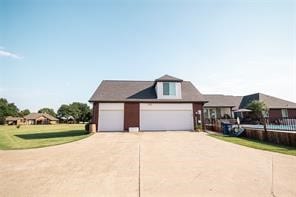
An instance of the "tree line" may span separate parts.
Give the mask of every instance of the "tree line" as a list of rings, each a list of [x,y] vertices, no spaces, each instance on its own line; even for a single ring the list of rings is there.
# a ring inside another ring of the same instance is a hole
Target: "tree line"
[[[77,122],[86,122],[90,121],[91,117],[91,110],[89,106],[87,104],[78,102],[74,102],[70,104],[65,104],[61,105],[57,111],[56,113],[54,109],[47,107],[42,108],[38,110],[38,113],[46,113],[52,116],[60,119],[62,118],[66,118],[72,117]],[[0,124],[5,124],[5,121],[6,117],[10,116],[17,117],[23,117],[31,113],[29,109],[20,110],[14,103],[9,103],[7,99],[3,98],[0,98]]]

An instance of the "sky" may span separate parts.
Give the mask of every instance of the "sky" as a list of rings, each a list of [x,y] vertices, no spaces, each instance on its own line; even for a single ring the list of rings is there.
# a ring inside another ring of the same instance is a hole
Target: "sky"
[[[259,92],[296,102],[296,2],[292,0],[197,0],[193,1],[161,0],[112,0],[106,1],[84,0],[0,0],[0,97],[6,98],[9,102],[13,102],[21,109],[29,108],[32,112],[44,107],[49,107],[57,110],[61,104],[68,104],[75,101],[87,103],[90,97],[102,80],[107,79],[134,80],[153,80],[165,74],[171,75],[191,82],[204,94],[246,95]]]

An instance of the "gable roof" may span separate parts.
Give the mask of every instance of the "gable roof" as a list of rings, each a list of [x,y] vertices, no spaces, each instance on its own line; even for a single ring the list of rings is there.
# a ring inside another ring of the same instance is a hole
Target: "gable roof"
[[[5,120],[8,121],[15,121],[23,119],[20,117],[16,117],[8,116],[8,118],[7,116]]]
[[[233,107],[238,109],[239,106],[242,99],[242,96],[223,95],[221,95],[223,94],[205,94],[204,96],[207,101],[208,99],[208,103],[207,103],[203,106],[208,107]]]
[[[58,119],[48,114],[44,113],[31,113],[23,117],[28,120],[34,120],[39,118],[43,116],[44,117],[52,121],[57,121]]]
[[[280,108],[296,108],[296,103],[295,103],[278,98],[264,94],[260,93],[250,94],[252,95],[240,96],[225,95],[219,94],[206,94],[204,95],[205,99],[210,101],[203,106],[208,107],[232,107],[235,109],[240,109],[247,108],[249,104],[250,103],[255,100],[258,101],[262,101],[266,104],[268,108],[275,108],[273,109]]]
[[[285,100],[275,97],[260,93],[257,93],[253,94],[244,96],[241,102],[240,107],[241,108],[245,108],[249,105],[248,104],[255,100],[259,101],[263,101],[266,104],[267,108],[296,108],[296,103]]]
[[[183,80],[172,76],[165,74],[167,75],[164,75],[161,77],[155,80],[155,82],[182,82]]]
[[[206,102],[203,96],[194,86],[191,82],[187,81],[182,81],[181,83],[182,99],[158,99],[155,90],[155,81],[131,81],[109,80],[105,80],[101,82],[101,83],[90,99],[90,102],[131,102]]]

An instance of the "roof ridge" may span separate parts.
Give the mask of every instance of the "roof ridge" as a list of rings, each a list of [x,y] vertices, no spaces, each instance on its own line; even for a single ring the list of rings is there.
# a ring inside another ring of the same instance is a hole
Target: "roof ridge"
[[[126,82],[124,81],[129,82],[143,82],[141,81],[146,82],[155,82],[155,80],[132,80],[118,79],[119,80],[115,79],[114,80],[110,79],[112,80],[109,79],[107,80],[101,80],[104,81],[115,81],[116,82],[121,81]],[[191,82],[192,83],[190,80],[182,80],[182,82]]]
[[[220,94],[204,94],[202,95],[209,96],[228,96],[239,97],[243,97],[238,95],[234,95]]]
[[[182,82],[183,80],[167,74],[164,75],[159,78],[155,79],[156,83],[158,81],[171,81]]]
[[[147,80],[104,80],[102,81],[109,82],[153,82],[155,81]]]
[[[271,95],[263,94],[265,93],[259,93],[259,100],[260,98],[260,94],[263,96],[268,97],[270,98],[279,100],[292,103],[296,104],[295,102],[291,101],[281,98],[276,97]]]

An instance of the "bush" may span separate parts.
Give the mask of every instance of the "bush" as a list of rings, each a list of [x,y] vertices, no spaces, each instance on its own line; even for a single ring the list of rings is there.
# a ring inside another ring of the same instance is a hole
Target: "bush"
[[[0,117],[0,125],[4,125],[5,123],[5,117]]]
[[[89,128],[90,124],[88,123],[86,124],[85,125],[85,131],[89,132]]]
[[[197,132],[203,131],[202,128],[202,126],[203,125],[199,124],[195,126],[195,131],[199,131]]]

